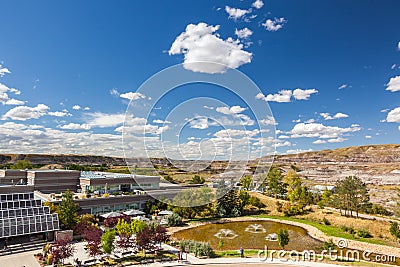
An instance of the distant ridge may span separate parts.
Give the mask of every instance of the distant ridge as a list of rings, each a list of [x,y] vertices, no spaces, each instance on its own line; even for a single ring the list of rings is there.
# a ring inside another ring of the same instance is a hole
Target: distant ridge
[[[286,155],[278,155],[275,159],[276,162],[294,162],[309,163],[314,162],[316,163],[321,162],[332,163],[336,162],[341,163],[352,163],[350,162],[359,163],[391,163],[400,162],[400,144],[387,144],[385,145],[375,145],[355,146],[330,150],[315,151]]]
[[[292,162],[307,163],[316,163],[320,162],[331,163],[352,163],[393,163],[400,162],[400,144],[390,144],[386,145],[377,145],[355,146],[330,150],[313,151],[295,154],[282,155],[278,155],[274,158],[276,163],[288,163]],[[33,164],[42,164],[40,165],[54,164],[67,165],[67,164],[90,165],[95,165],[122,166],[126,165],[125,159],[121,157],[65,154],[58,155],[48,154],[0,154],[0,164],[3,165],[17,162],[19,160],[29,160]],[[163,158],[152,159],[153,163],[158,164],[168,164],[167,159]],[[148,162],[139,158],[134,160],[140,165],[141,162]]]

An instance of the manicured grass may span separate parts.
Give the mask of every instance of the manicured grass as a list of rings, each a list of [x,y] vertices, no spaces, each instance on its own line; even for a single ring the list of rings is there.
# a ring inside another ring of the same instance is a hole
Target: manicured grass
[[[223,251],[215,251],[215,253],[216,257],[231,258],[236,258],[240,257],[240,254],[238,250],[225,250]],[[245,251],[244,249],[244,256],[247,257],[257,257],[259,250],[250,250],[246,249]]]
[[[276,216],[268,215],[254,215],[249,217],[260,218],[266,218],[290,221],[295,222],[306,224],[314,227],[325,233],[327,236],[331,236],[336,237],[365,242],[368,243],[382,245],[386,245],[386,242],[382,240],[378,240],[373,238],[362,238],[356,237],[348,233],[343,232],[340,228],[330,225],[325,225],[317,222],[309,221],[304,219],[300,219],[291,217]]]

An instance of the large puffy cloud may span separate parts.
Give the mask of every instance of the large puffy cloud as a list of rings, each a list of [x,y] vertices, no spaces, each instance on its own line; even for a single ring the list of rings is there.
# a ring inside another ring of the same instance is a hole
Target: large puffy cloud
[[[227,6],[226,5],[225,10],[229,15],[229,18],[236,20],[251,12],[250,10],[241,9],[237,8],[234,8]]]
[[[256,0],[256,1],[252,3],[252,6],[256,8],[257,9],[261,9],[264,5],[264,4],[262,0]]]
[[[331,141],[337,138],[342,136],[343,134],[360,131],[362,129],[357,125],[353,125],[349,127],[343,128],[335,126],[326,126],[322,124],[318,123],[297,123],[290,132],[292,138],[299,138],[301,137],[314,138],[331,139]]]
[[[400,91],[400,76],[395,76],[397,77],[392,77],[386,85],[387,86],[386,90],[388,91],[395,92]]]
[[[271,31],[277,31],[281,29],[286,22],[286,20],[283,17],[279,18],[275,18],[274,20],[268,19],[261,25],[264,26],[266,30]]]
[[[235,35],[239,36],[238,37],[238,38],[245,39],[250,37],[253,33],[250,29],[246,28],[244,28],[240,30],[236,29],[235,30]]]
[[[318,90],[314,89],[305,89],[307,90],[299,89],[295,89],[293,92],[293,97],[297,100],[308,100],[312,94],[318,93]]]
[[[2,119],[6,119],[19,120],[24,121],[30,119],[37,119],[42,116],[46,115],[46,114],[49,109],[49,107],[43,104],[38,104],[36,107],[20,106],[13,108],[7,112],[3,115]]]
[[[252,57],[252,53],[243,50],[243,44],[241,44],[239,40],[234,40],[230,37],[225,40],[221,39],[216,32],[219,28],[219,25],[214,26],[203,23],[196,24],[198,25],[192,24],[187,25],[186,30],[177,37],[170,48],[169,53],[171,55],[184,54],[184,68],[196,72],[208,73],[212,74],[225,72],[229,68],[237,68],[242,65],[251,62]],[[209,64],[203,62],[214,62]]]
[[[387,118],[386,121],[389,122],[393,122],[400,123],[400,107],[398,107],[388,112]]]
[[[123,123],[125,118],[125,115],[121,113],[113,114],[109,114],[98,112],[94,112],[96,113],[91,113],[87,114],[85,119],[87,124],[92,128],[95,127],[104,128],[109,127],[113,127],[119,125]]]

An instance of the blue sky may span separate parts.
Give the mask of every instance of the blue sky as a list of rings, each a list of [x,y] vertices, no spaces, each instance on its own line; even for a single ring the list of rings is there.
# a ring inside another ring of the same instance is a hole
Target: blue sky
[[[363,0],[344,0],[324,1],[314,0],[244,1],[161,1],[156,3],[143,1],[1,1],[1,12],[3,25],[0,37],[0,134],[1,138],[0,153],[68,153],[122,156],[121,128],[129,101],[148,101],[151,97],[144,92],[136,92],[145,81],[157,72],[174,65],[183,63],[186,71],[216,76],[228,70],[191,65],[191,61],[215,61],[242,72],[252,80],[262,92],[256,97],[251,90],[242,92],[244,98],[254,98],[258,109],[265,107],[266,113],[264,120],[270,120],[268,104],[277,123],[263,124],[276,127],[276,134],[270,131],[264,141],[272,137],[279,153],[327,149],[357,145],[399,143],[400,103],[400,15],[400,2],[396,0],[369,1]],[[209,121],[199,120],[187,124],[191,116],[206,114],[228,119],[255,120],[251,110],[255,108],[211,85],[189,85],[182,88],[160,102],[160,107],[147,120],[132,120],[138,128],[148,127],[152,132],[146,134],[155,144],[162,134],[173,136],[174,126],[186,125],[179,140],[186,149],[201,144],[201,140],[207,138],[202,144],[208,151],[208,145],[221,143],[221,131],[228,127],[217,127]],[[234,125],[237,141],[250,140],[251,145],[259,146],[263,131],[248,133],[257,129],[256,124]],[[189,116],[176,116],[174,121],[163,123],[173,109],[184,101],[198,97],[211,97],[219,100],[185,106],[180,112]],[[187,152],[188,157],[198,157],[196,153]],[[134,106],[133,119],[139,111]]]

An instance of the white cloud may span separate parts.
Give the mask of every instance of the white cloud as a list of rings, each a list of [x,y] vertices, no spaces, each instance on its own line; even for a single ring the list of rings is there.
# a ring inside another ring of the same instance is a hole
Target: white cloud
[[[397,47],[397,48],[400,52],[400,42],[399,40]]]
[[[0,77],[2,77],[6,74],[10,74],[11,73],[8,68],[3,67],[0,63]]]
[[[261,25],[263,26],[269,31],[277,31],[283,27],[283,26],[286,22],[286,21],[283,17],[281,18],[274,18],[274,20],[268,19]]]
[[[337,88],[340,90],[344,89],[348,87],[348,84],[343,84]]]
[[[2,103],[4,105],[22,105],[26,102],[25,101],[17,100],[9,97],[8,93],[13,93],[17,95],[19,95],[21,92],[18,90],[14,88],[10,88],[7,86],[1,83],[0,84],[0,103]]]
[[[373,137],[369,135],[366,135],[365,138],[367,139],[371,139]]]
[[[115,88],[109,90],[110,94],[111,95],[115,97],[119,97],[120,94],[119,93],[117,89]]]
[[[25,101],[17,100],[12,98],[7,100],[2,104],[9,105],[21,105],[25,104]]]
[[[319,139],[315,141],[314,140],[313,144],[324,144],[327,142],[324,140]]]
[[[280,142],[279,141],[275,143],[275,147],[281,147],[290,146],[292,145],[291,142],[288,141]]]
[[[392,70],[396,68],[397,65],[395,64],[394,63],[391,67]]]
[[[319,91],[315,89],[306,89],[304,90],[299,88],[292,91],[293,90],[281,90],[276,94],[269,94],[266,96],[261,93],[260,93],[256,95],[256,99],[261,99],[265,101],[271,102],[275,102],[284,103],[291,102],[292,97],[297,100],[309,100],[311,94],[315,94]]]
[[[256,8],[257,9],[261,9],[264,5],[264,4],[262,0],[256,0],[256,1],[252,3],[252,6]]]
[[[142,135],[141,139],[146,134],[159,135],[169,129],[168,125],[161,126],[153,125],[147,123],[147,119],[138,117],[133,117],[135,118],[131,118],[126,121],[124,126],[121,126],[115,129],[116,132],[120,132],[124,131],[124,135],[126,136],[137,135],[137,134]]]
[[[36,107],[20,106],[13,108],[4,114],[2,118],[3,120],[6,119],[19,120],[24,121],[30,119],[36,119],[46,114],[49,109],[49,107],[43,104],[38,104]]]
[[[65,111],[56,111],[54,112],[48,112],[47,115],[58,117],[72,116],[69,112]]]
[[[87,111],[90,110],[90,107],[85,107],[83,110]]]
[[[347,139],[340,137],[337,138],[331,139],[326,140],[328,141],[326,142],[333,143],[341,143],[347,140]]]
[[[356,132],[362,129],[357,125],[351,125],[351,127],[343,128],[335,126],[326,126],[322,124],[318,123],[297,123],[290,132],[292,138],[299,138],[303,137],[310,138],[335,139],[346,133]]]
[[[386,119],[387,122],[393,122],[400,123],[400,107],[398,107],[394,109],[389,112]]]
[[[239,36],[238,37],[238,38],[245,39],[249,37],[253,34],[253,30],[252,32],[251,30],[247,28],[244,28],[240,30],[236,29],[235,30],[235,35]]]
[[[241,113],[242,112],[246,110],[248,108],[244,108],[239,106],[233,106],[231,107],[217,107],[216,110],[217,112],[228,115]]]
[[[229,15],[229,18],[236,20],[251,12],[250,10],[241,9],[237,8],[234,8],[227,6],[226,5],[225,10]]]
[[[386,113],[391,109],[383,109],[379,111],[382,113]]]
[[[71,108],[74,110],[80,110],[81,108],[81,106],[77,105],[75,105]]]
[[[59,125],[56,127],[62,129],[75,130],[89,130],[91,127],[87,124],[82,124],[72,123],[68,123],[70,124],[63,125]]]
[[[95,127],[104,128],[109,127],[113,127],[119,125],[123,123],[125,118],[125,115],[120,113],[116,114],[109,114],[98,112],[94,112],[96,113],[90,113],[86,114],[86,124],[88,124],[91,128]]]
[[[251,130],[247,130],[229,129],[224,129],[215,133],[214,136],[220,138],[224,138],[241,137],[245,136],[249,137],[253,137],[258,135],[261,132],[257,129]]]
[[[166,121],[158,119],[156,119],[152,121],[154,122],[152,123],[161,124],[170,124],[171,122],[170,121]]]
[[[297,154],[306,152],[310,152],[313,151],[311,148],[307,150],[302,149],[288,150],[285,152],[288,154]]]
[[[118,95],[122,98],[127,99],[131,101],[138,100],[138,99],[142,99],[146,98],[146,96],[140,93],[136,92],[128,92],[126,93],[125,93]]]
[[[194,119],[189,122],[190,126],[190,128],[199,129],[207,129],[209,127],[208,124],[208,119],[204,117],[199,117]]]
[[[297,100],[308,100],[312,94],[318,93],[318,90],[314,89],[309,89],[303,90],[298,88],[293,91],[293,97]]]
[[[321,116],[326,120],[331,120],[344,118],[348,118],[350,116],[348,115],[340,112],[338,113],[334,114],[336,115],[331,116],[330,113],[320,113]]]
[[[219,28],[219,25],[213,26],[209,26],[205,23],[200,23],[196,25],[192,24],[187,25],[185,32],[181,33],[174,41],[169,51],[169,55],[184,54],[184,61],[183,66],[187,69],[196,72],[208,73],[212,74],[217,73],[223,73],[229,68],[237,68],[242,65],[251,62],[252,57],[252,53],[243,50],[243,44],[241,44],[239,40],[234,40],[230,37],[225,40],[221,39],[216,32]]]
[[[278,125],[278,124],[275,119],[274,117],[270,116],[266,119],[262,119],[258,121],[260,125]]]
[[[286,102],[290,102],[291,100],[292,95],[292,91],[290,90],[282,90],[277,94],[268,94],[265,98],[264,100],[270,102],[277,102],[281,103]]]
[[[28,125],[11,122],[6,122],[0,125],[0,138],[3,142],[0,142],[0,150],[4,153],[15,153],[16,150],[19,153],[32,153],[55,154],[77,154],[98,155],[117,156],[121,157],[123,149],[120,135],[108,134],[97,134],[86,131],[82,132],[67,132],[60,129],[54,129],[45,127],[38,125]]]
[[[395,92],[400,91],[400,76],[398,76],[390,78],[389,82],[385,85],[387,86],[386,90],[388,91]]]

